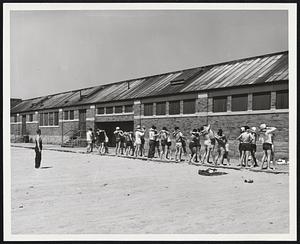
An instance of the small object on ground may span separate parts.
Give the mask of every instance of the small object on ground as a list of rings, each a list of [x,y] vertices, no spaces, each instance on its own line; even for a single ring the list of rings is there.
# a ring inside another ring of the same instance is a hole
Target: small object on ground
[[[34,186],[30,186],[29,188],[34,188]]]
[[[23,208],[23,207],[22,203],[19,207],[19,208]]]
[[[127,196],[130,196],[130,194],[127,194]]]
[[[209,168],[205,170],[200,170],[199,168],[198,173],[198,174],[208,176],[212,176],[219,175],[228,174],[225,172],[217,172],[217,169],[211,168]]]
[[[287,164],[287,162],[283,159],[278,159],[276,163],[280,165],[285,164]]]
[[[103,185],[103,186],[107,186],[109,184],[106,183],[104,184]]]
[[[247,183],[252,183],[255,182],[251,179],[245,179],[244,182]]]

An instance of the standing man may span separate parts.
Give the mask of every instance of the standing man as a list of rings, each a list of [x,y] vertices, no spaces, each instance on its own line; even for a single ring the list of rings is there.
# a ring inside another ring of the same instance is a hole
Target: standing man
[[[261,169],[264,169],[264,164],[266,159],[267,161],[267,168],[265,169],[275,169],[275,167],[273,168],[270,167],[271,155],[272,157],[273,149],[273,143],[274,145],[273,139],[274,135],[273,132],[277,129],[274,127],[267,127],[267,125],[265,124],[261,124],[260,127],[261,138],[260,138],[263,144],[264,156],[263,154]],[[275,159],[273,162],[273,166],[275,166]]]
[[[176,162],[181,162],[182,150],[182,141],[184,136],[183,135],[179,128],[180,127],[175,127],[175,132],[174,130],[173,135],[175,139],[176,144],[175,159]]]
[[[154,125],[150,128],[149,133],[149,143],[148,158],[153,158],[155,153],[156,141],[157,136],[156,127]]]
[[[38,128],[36,132],[37,134],[35,140],[35,154],[36,152],[35,159],[35,169],[40,168],[41,160],[42,144],[41,134],[41,130],[39,129]]]
[[[215,141],[214,133],[211,129],[211,126],[209,125],[205,125],[200,128],[200,135],[202,135],[204,139],[205,155],[204,153],[203,162],[204,164],[206,160],[206,163],[210,164],[210,160],[209,162],[210,155],[212,156],[213,162],[215,165],[216,163],[214,155]]]
[[[89,129],[86,134],[87,144],[88,144],[87,147],[87,153],[88,153],[92,152],[92,148],[93,138],[92,128],[89,128]]]

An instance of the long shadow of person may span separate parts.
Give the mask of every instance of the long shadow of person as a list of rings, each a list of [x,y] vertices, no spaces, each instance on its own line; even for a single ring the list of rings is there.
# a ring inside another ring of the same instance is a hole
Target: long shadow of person
[[[42,166],[44,167],[40,167],[40,169],[45,169],[54,168],[51,166]]]

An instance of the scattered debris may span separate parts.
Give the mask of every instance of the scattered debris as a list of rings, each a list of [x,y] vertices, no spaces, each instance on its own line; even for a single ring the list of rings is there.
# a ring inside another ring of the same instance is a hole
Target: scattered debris
[[[106,182],[105,184],[103,184],[104,187],[108,185]]]
[[[252,183],[255,182],[251,179],[245,179],[244,182],[247,183]]]
[[[217,169],[213,168],[209,168],[205,170],[200,170],[199,168],[198,173],[198,174],[208,176],[223,175],[228,173],[224,172],[218,172]]]

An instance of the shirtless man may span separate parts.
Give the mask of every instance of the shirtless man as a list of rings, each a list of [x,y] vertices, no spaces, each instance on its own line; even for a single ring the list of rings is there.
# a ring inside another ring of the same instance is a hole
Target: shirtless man
[[[236,139],[240,141],[241,148],[242,154],[241,152],[240,162],[241,163],[236,166],[244,166],[248,167],[248,160],[250,153],[252,149],[251,145],[254,139],[251,133],[249,128],[248,128]]]
[[[180,127],[175,127],[175,132],[174,130],[173,135],[175,139],[176,144],[175,159],[176,162],[181,162],[182,150],[182,140],[184,136],[183,135],[179,128]]]
[[[267,161],[267,168],[265,169],[276,169],[270,167],[270,163],[273,149],[273,143],[274,145],[273,139],[274,135],[273,132],[277,129],[274,127],[267,127],[267,125],[265,124],[261,124],[260,127],[260,139],[263,144],[264,156],[263,154],[261,169],[264,169],[264,164],[266,159]]]
[[[141,156],[142,152],[142,138],[144,135],[145,131],[142,129],[141,129],[140,125],[137,125],[137,127],[135,133],[135,149],[134,153],[135,157],[140,156]]]
[[[215,139],[214,133],[211,129],[211,126],[209,125],[205,125],[200,128],[200,135],[202,135],[204,139],[204,144],[205,152],[202,163],[206,162],[205,161],[210,164],[211,163],[209,160],[211,154],[213,161],[213,162],[216,166],[215,156],[214,158]]]

